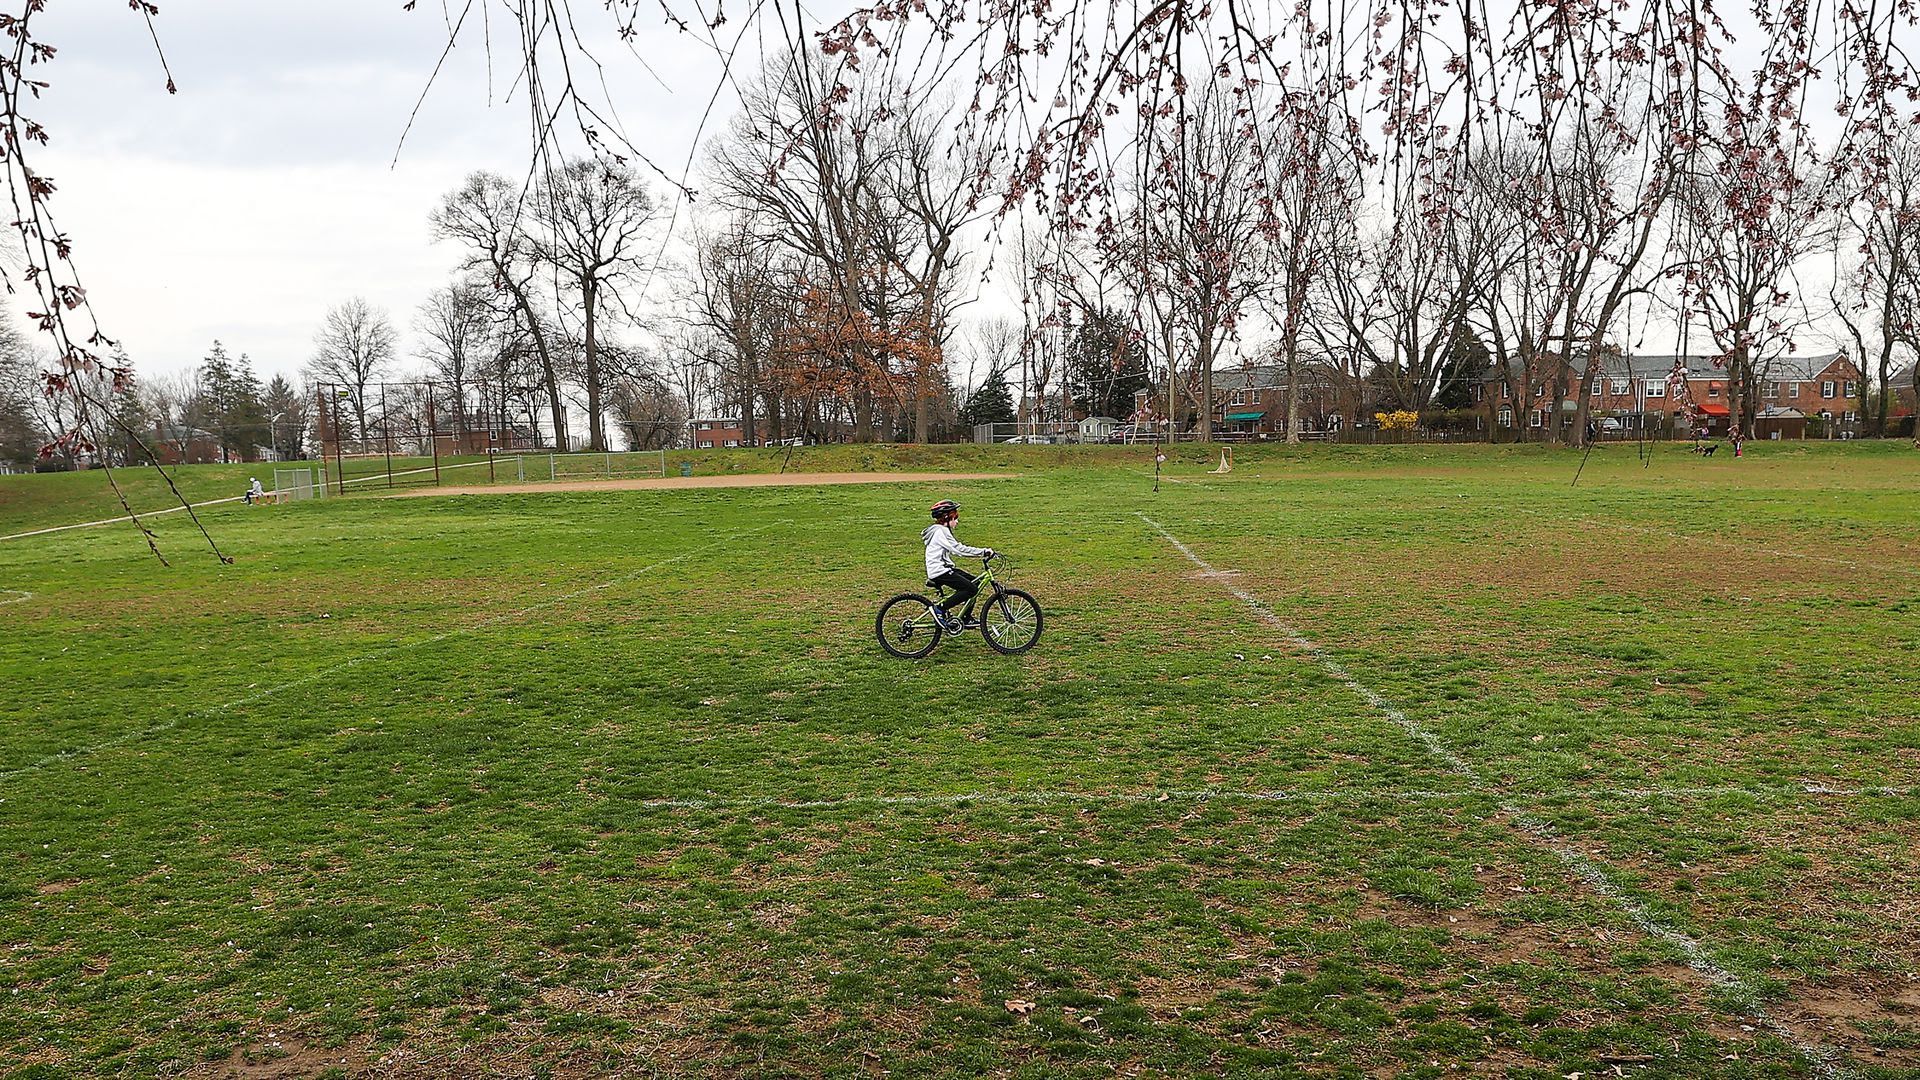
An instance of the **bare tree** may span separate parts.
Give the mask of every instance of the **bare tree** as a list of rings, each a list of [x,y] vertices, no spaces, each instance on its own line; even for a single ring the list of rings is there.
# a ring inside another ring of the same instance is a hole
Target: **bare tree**
[[[779,247],[759,241],[745,219],[736,216],[717,228],[695,233],[692,273],[686,278],[690,293],[687,316],[713,347],[710,357],[718,385],[725,386],[738,403],[744,441],[757,445],[763,437],[761,402],[771,439],[783,436],[783,392],[775,367],[776,345],[794,316],[801,271],[793,256]]]
[[[308,367],[308,381],[335,384],[348,388],[359,437],[367,434],[368,385],[381,380],[395,358],[396,335],[385,311],[371,306],[364,298],[354,297],[329,310],[315,338],[315,351]]]
[[[1149,132],[1133,206],[1104,254],[1110,271],[1136,280],[1161,337],[1171,375],[1179,369],[1178,353],[1192,350],[1184,388],[1197,414],[1197,431],[1202,441],[1211,438],[1214,370],[1254,300],[1272,284],[1274,254],[1270,209],[1261,198],[1258,172],[1273,134],[1233,95],[1209,82],[1189,108],[1186,102]]]
[[[686,433],[689,417],[686,404],[676,389],[651,373],[623,376],[616,380],[611,391],[611,405],[618,424],[625,431],[628,448],[637,450],[670,448],[678,445],[682,435]]]
[[[430,218],[435,238],[453,240],[467,248],[461,269],[480,276],[508,298],[508,306],[518,336],[530,344],[545,392],[557,446],[566,446],[566,407],[561,390],[554,341],[534,288],[537,271],[536,249],[523,224],[520,192],[502,176],[482,171],[471,174],[460,186],[446,196]]]
[[[623,291],[631,275],[642,267],[642,241],[654,217],[654,202],[645,187],[628,167],[590,159],[570,160],[547,176],[535,195],[541,228],[534,244],[538,257],[557,272],[577,303],[580,322],[581,376],[585,391],[589,450],[605,451],[603,396],[606,378],[601,361],[601,340],[608,310],[616,307],[631,319]]]
[[[1838,248],[1855,248],[1860,258],[1850,272],[1835,272],[1834,309],[1853,339],[1863,372],[1878,387],[1874,426],[1875,434],[1887,434],[1890,405],[1896,391],[1891,382],[1896,359],[1903,347],[1910,356],[1920,356],[1920,132],[1911,129],[1865,169],[1852,174],[1853,189]],[[1913,364],[1915,398],[1920,401],[1920,363]]]
[[[1726,132],[1716,154],[1735,161],[1714,161],[1681,180],[1673,204],[1679,232],[1675,245],[1683,260],[1675,272],[1682,278],[1683,312],[1704,323],[1728,375],[1730,423],[1744,436],[1752,438],[1759,408],[1759,384],[1772,360],[1795,349],[1795,331],[1807,321],[1808,308],[1790,287],[1795,266],[1833,231],[1824,221],[1824,195],[1794,156],[1765,145],[1777,132],[1756,139],[1743,127]]]
[[[811,314],[791,325],[783,349],[786,382],[812,399],[806,408],[833,411],[844,403],[852,412],[855,439],[874,440],[908,394],[930,394],[945,383],[939,372],[958,254],[954,239],[969,215],[961,176],[938,161],[937,120],[899,87],[872,80],[839,83],[830,65],[801,52],[772,62],[763,78],[744,93],[742,112],[712,155],[713,185],[738,222],[763,242],[779,245],[796,260],[796,308]],[[916,408],[915,433],[924,436],[927,422]]]
[[[471,279],[458,281],[433,292],[415,313],[414,326],[422,338],[421,353],[439,379],[449,387],[454,405],[454,427],[464,453],[470,421],[467,405],[470,387],[486,353],[494,345],[500,331],[498,316],[489,299],[490,288]]]

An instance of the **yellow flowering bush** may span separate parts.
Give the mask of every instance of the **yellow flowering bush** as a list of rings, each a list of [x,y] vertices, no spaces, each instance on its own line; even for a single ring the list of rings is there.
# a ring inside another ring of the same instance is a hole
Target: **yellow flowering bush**
[[[1389,431],[1411,431],[1419,426],[1419,414],[1414,411],[1401,410],[1392,412],[1376,412],[1374,418],[1381,429]]]

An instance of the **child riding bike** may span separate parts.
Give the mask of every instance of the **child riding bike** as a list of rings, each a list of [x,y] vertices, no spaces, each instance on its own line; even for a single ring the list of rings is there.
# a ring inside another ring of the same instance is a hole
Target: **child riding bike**
[[[935,617],[945,633],[960,633],[972,618],[972,602],[979,590],[974,576],[953,566],[950,558],[956,554],[963,557],[992,557],[992,549],[971,547],[960,542],[952,535],[959,516],[959,505],[951,500],[942,500],[931,507],[933,522],[922,534],[925,545],[925,567],[929,586],[950,590],[952,595],[935,606]],[[965,609],[957,620],[952,611],[964,604]]]

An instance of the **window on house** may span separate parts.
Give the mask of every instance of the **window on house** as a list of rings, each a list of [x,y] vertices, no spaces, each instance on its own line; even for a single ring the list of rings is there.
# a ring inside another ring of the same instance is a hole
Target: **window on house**
[[[1845,383],[1845,396],[1850,399],[1854,398],[1858,396],[1858,383],[1854,380],[1847,380]]]
[[[713,426],[711,422],[699,422],[699,430],[706,431],[711,430]]]
[[[1545,393],[1545,388],[1544,384],[1536,384],[1533,389],[1533,396],[1536,398],[1543,397]]]
[[[1843,412],[1843,422],[1850,423],[1856,423],[1859,419],[1859,414],[1855,411],[1849,410]]]
[[[1511,390],[1510,386],[1503,382],[1500,387],[1500,391],[1499,395],[1501,400],[1508,400],[1511,396]]]
[[[1647,380],[1646,387],[1646,396],[1650,398],[1662,398],[1666,397],[1667,384],[1665,379]]]
[[[1629,379],[1621,378],[1616,378],[1611,380],[1610,385],[1610,392],[1615,395],[1625,395],[1631,393],[1631,384]]]
[[[712,448],[713,444],[711,440],[700,440],[698,443],[699,448]]]
[[[1541,428],[1545,426],[1545,415],[1543,410],[1535,410],[1531,415],[1531,426],[1535,428]]]
[[[1836,385],[1834,381],[1829,380],[1821,382],[1821,395],[1823,399],[1833,399],[1836,395]]]
[[[1791,399],[1798,398],[1801,393],[1801,383],[1797,382],[1790,382],[1786,384],[1786,392],[1785,396]]]
[[[1509,407],[1499,409],[1499,425],[1503,427],[1513,427],[1513,410]]]
[[[1595,377],[1592,381],[1590,392],[1591,396],[1600,396],[1602,392],[1602,388],[1603,380],[1599,377]]]
[[[1709,384],[1708,393],[1709,398],[1720,398],[1721,384],[1715,383]]]
[[[739,445],[739,440],[735,439],[730,439],[725,441],[724,446],[730,448],[737,448]]]
[[[1767,400],[1778,400],[1782,392],[1783,384],[1770,382],[1765,385],[1765,396]]]

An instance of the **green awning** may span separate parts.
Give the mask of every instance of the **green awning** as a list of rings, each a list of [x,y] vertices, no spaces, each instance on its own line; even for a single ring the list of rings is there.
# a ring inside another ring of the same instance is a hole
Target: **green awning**
[[[1260,419],[1265,415],[1264,411],[1257,411],[1255,412],[1248,412],[1228,413],[1225,418],[1228,422],[1256,421]]]

